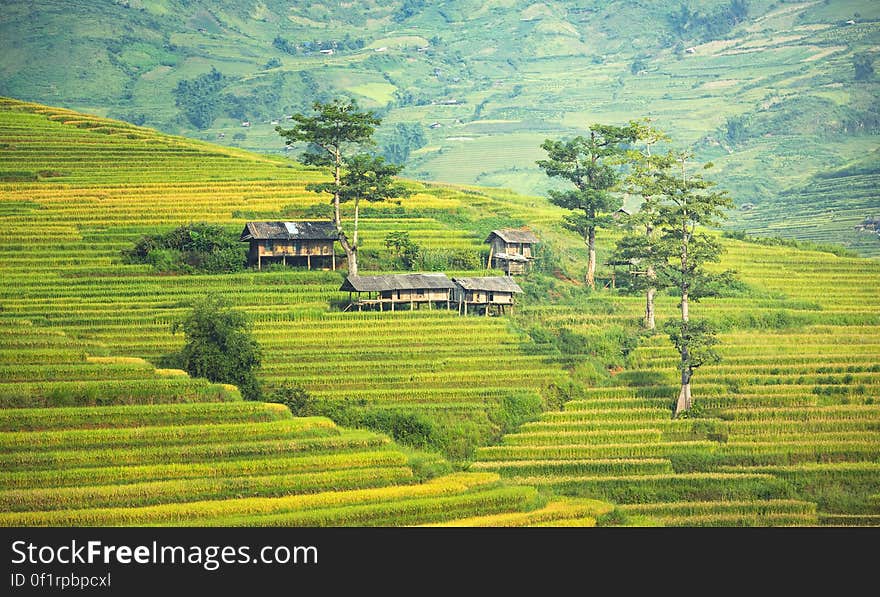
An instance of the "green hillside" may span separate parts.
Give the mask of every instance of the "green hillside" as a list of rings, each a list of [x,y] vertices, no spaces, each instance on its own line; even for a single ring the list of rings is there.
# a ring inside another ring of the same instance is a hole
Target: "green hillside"
[[[822,172],[811,179],[807,184],[788,189],[777,198],[757,205],[751,209],[738,211],[734,219],[734,227],[764,236],[785,236],[813,242],[835,242],[866,256],[880,257],[880,225],[871,223],[880,216],[880,150],[874,150],[865,158],[851,162],[838,169]],[[797,210],[791,209],[796,204]]]
[[[0,356],[0,441],[4,442],[0,524],[349,525],[367,524],[566,525],[628,524],[699,525],[878,524],[880,441],[880,312],[876,299],[877,261],[722,239],[728,253],[719,267],[739,269],[744,288],[692,307],[721,328],[723,363],[701,370],[694,381],[695,416],[672,420],[674,353],[661,335],[632,342],[644,300],[609,288],[590,293],[577,284],[586,254],[580,241],[560,228],[560,211],[543,200],[494,189],[410,182],[414,195],[400,204],[376,204],[364,217],[364,246],[382,256],[386,231],[408,230],[423,247],[440,252],[451,247],[478,255],[489,229],[527,224],[543,239],[553,277],[537,273],[522,281],[527,292],[515,317],[461,317],[445,310],[359,313],[340,310],[342,273],[280,269],[227,274],[167,275],[147,265],[125,264],[120,253],[140,236],[195,221],[211,221],[238,233],[249,218],[302,218],[321,198],[303,187],[327,174],[274,159],[163,134],[120,122],[36,104],[5,100],[0,103],[0,217],[7,232],[0,244]],[[305,387],[321,417],[295,418],[276,406],[241,402],[236,389],[208,384],[149,364],[184,343],[170,328],[193,300],[210,292],[219,293],[248,315],[264,354],[260,378],[268,388],[287,380]],[[658,296],[658,320],[674,314],[677,297]],[[600,262],[617,233],[600,237]]]
[[[522,0],[425,2],[418,0],[340,4],[229,0],[194,3],[177,0],[116,0],[93,4],[43,0],[27,3],[5,2],[0,17],[3,58],[0,62],[0,95],[59,105],[159,128],[163,131],[280,155],[286,152],[273,126],[316,101],[347,94],[385,117],[379,144],[389,157],[407,160],[407,175],[417,179],[510,188],[527,195],[543,192],[549,183],[534,165],[545,137],[579,134],[592,122],[618,123],[647,115],[680,143],[693,147],[699,159],[715,161],[718,181],[733,191],[738,205],[772,203],[759,220],[742,219],[745,230],[798,236],[784,222],[810,194],[782,193],[876,150],[880,119],[877,107],[878,77],[871,71],[880,41],[880,7],[869,0],[774,2],[768,0],[679,2],[616,0],[526,2]],[[871,253],[871,246],[852,242],[847,229],[816,216],[817,236]],[[860,208],[841,193],[842,210]]]
[[[719,351],[724,361],[697,374],[697,417],[684,421],[669,419],[676,392],[675,354],[662,334],[645,341],[631,353],[626,370],[564,405],[562,411],[548,412],[504,438],[502,445],[480,448],[472,470],[497,472],[510,479],[548,489],[554,493],[605,500],[619,504],[623,513],[635,516],[648,515],[667,525],[708,525],[879,524],[880,516],[872,497],[880,487],[880,410],[877,400],[880,389],[880,343],[877,336],[880,314],[875,298],[879,269],[874,261],[834,258],[825,254],[729,242],[723,265],[736,268],[747,283],[773,294],[765,297],[705,300],[697,309],[721,328]],[[638,317],[642,305],[618,296],[614,315],[551,311],[550,320],[577,330]],[[674,299],[668,298],[664,312],[674,316]]]

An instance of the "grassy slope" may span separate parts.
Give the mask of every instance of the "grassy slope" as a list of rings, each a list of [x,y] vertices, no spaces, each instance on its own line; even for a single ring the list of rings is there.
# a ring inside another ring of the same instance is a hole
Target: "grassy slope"
[[[816,242],[837,242],[864,255],[875,257],[880,256],[880,237],[875,230],[858,231],[854,228],[868,218],[876,218],[880,213],[880,150],[874,150],[865,157],[834,170],[824,172],[812,178],[807,184],[788,189],[779,198],[756,206],[752,210],[736,212],[734,224],[737,228],[748,230],[758,235],[773,236],[790,236],[798,239]],[[791,210],[792,205],[798,205],[798,211]]]
[[[562,494],[608,500],[622,505],[623,511],[634,515],[649,514],[666,524],[699,525],[738,524],[848,524],[846,515],[863,514],[862,523],[877,524],[880,513],[870,499],[878,490],[877,461],[880,454],[880,367],[880,347],[876,335],[880,321],[873,281],[880,273],[876,262],[728,241],[722,266],[740,270],[742,279],[762,292],[755,296],[702,300],[691,313],[714,321],[720,329],[722,363],[697,372],[695,380],[696,419],[670,420],[670,410],[675,395],[675,357],[662,333],[644,342],[631,355],[627,370],[586,390],[583,396],[504,437],[502,445],[482,448],[471,470],[490,471]],[[544,316],[550,323],[582,331],[633,321],[643,310],[641,297],[615,297],[613,313],[597,308],[591,312],[551,309]],[[658,309],[664,318],[675,316],[675,297],[661,297]],[[536,306],[525,310],[523,317],[539,318],[546,309]]]
[[[441,312],[362,314],[332,312],[327,304],[338,297],[339,274],[287,271],[215,276],[157,276],[146,267],[118,264],[117,253],[141,233],[201,218],[239,228],[245,220],[232,214],[243,208],[271,214],[285,206],[295,211],[317,200],[302,187],[322,174],[252,155],[229,155],[229,151],[52,108],[5,101],[2,114],[2,156],[10,171],[31,173],[37,180],[2,183],[2,217],[10,234],[2,245],[4,278],[13,282],[0,295],[4,327],[40,331],[19,337],[39,348],[58,332],[83,343],[99,343],[108,354],[152,357],[181,345],[167,326],[191,298],[212,290],[222,293],[250,314],[266,352],[263,378],[297,380],[318,397],[372,412],[400,409],[423,414],[457,433],[445,437],[447,451],[461,457],[505,430],[497,416],[503,398],[530,392],[551,402],[557,386],[571,379],[593,386],[583,396],[504,439],[502,447],[480,448],[474,469],[493,469],[516,482],[542,486],[549,493],[571,493],[623,502],[634,521],[647,514],[669,524],[775,524],[817,522],[816,504],[827,522],[855,522],[827,515],[858,514],[868,523],[876,508],[867,496],[880,492],[872,466],[877,453],[878,313],[873,297],[876,262],[729,241],[725,267],[737,267],[755,292],[749,296],[707,300],[696,308],[725,327],[722,365],[700,373],[695,389],[708,417],[670,422],[672,362],[661,337],[637,349],[630,370],[610,378],[576,369],[572,378],[517,329],[536,322],[589,335],[628,325],[638,316],[642,300],[606,292],[568,305],[543,298],[525,309],[517,327],[501,318],[461,318]],[[477,250],[487,230],[502,222],[529,222],[559,252],[563,267],[576,276],[584,255],[576,240],[558,230],[559,211],[542,200],[499,191],[415,184],[416,195],[405,204],[407,214],[367,218],[367,243],[379,249],[384,231],[407,227],[427,247],[451,243]],[[376,511],[360,501],[357,510],[304,515],[263,505],[261,524],[378,521],[407,514],[403,511]],[[552,505],[536,516],[474,519],[473,524],[588,522],[582,501]],[[516,491],[465,500],[455,516],[476,516],[490,502],[507,511],[533,507],[533,498]],[[45,368],[26,369],[11,361],[3,373],[9,388],[27,375],[45,375]],[[130,520],[125,513],[83,511],[57,520]],[[443,501],[412,504],[430,521]],[[178,521],[172,506],[142,514]],[[660,297],[660,315],[674,313],[674,297]],[[81,368],[57,370],[55,381],[82,372]],[[5,359],[23,352],[17,344],[3,353]],[[258,524],[257,520],[223,519],[224,523]],[[562,282],[559,289],[578,295],[578,288]],[[549,462],[527,471],[535,459]],[[45,169],[64,174],[45,178]],[[192,492],[209,490],[195,483]]]
[[[13,102],[4,113],[4,154],[10,169],[40,181],[5,183],[6,219],[16,222],[17,241],[4,247],[5,276],[16,282],[1,299],[8,316],[61,327],[72,336],[105,344],[113,353],[153,358],[179,347],[183,338],[171,334],[169,324],[193,298],[218,291],[251,314],[257,338],[267,351],[263,378],[271,384],[287,379],[299,380],[318,398],[357,410],[370,405],[396,410],[429,409],[448,454],[461,458],[503,429],[497,411],[506,397],[549,394],[564,371],[541,366],[533,356],[517,353],[518,335],[501,319],[462,319],[447,311],[422,311],[400,314],[343,314],[328,310],[328,302],[345,298],[338,290],[343,277],[335,272],[270,272],[229,276],[157,277],[145,266],[119,265],[119,251],[143,234],[198,220],[218,222],[240,231],[247,218],[236,213],[246,211],[277,217],[282,208],[300,210],[323,200],[303,188],[322,174],[255,156],[240,160],[223,149],[206,151],[198,144],[107,121]],[[364,219],[364,248],[379,249],[388,230],[407,230],[424,248],[479,248],[488,231],[503,223],[552,221],[555,211],[528,201],[504,204],[479,191],[464,192],[443,186],[414,185],[417,192],[406,204],[424,215],[419,218],[382,216]],[[498,367],[492,353],[501,345],[514,353]],[[390,348],[400,353],[398,362],[386,361]],[[31,273],[36,262],[45,271],[39,278]],[[361,325],[373,325],[372,334],[363,335]],[[23,244],[32,248],[26,255],[17,250]],[[130,334],[131,325],[138,325],[139,334]],[[328,347],[327,333],[337,339]],[[46,170],[59,175],[41,178]],[[502,375],[486,374],[496,368]]]
[[[0,115],[0,145],[6,170],[0,193],[0,216],[16,233],[1,249],[4,284],[0,322],[0,439],[4,472],[0,478],[0,525],[71,525],[390,525],[437,523],[488,515],[520,516],[517,525],[560,520],[588,526],[607,507],[598,503],[546,503],[532,488],[506,483],[495,474],[450,473],[449,464],[437,455],[402,449],[380,433],[338,427],[325,418],[293,419],[286,407],[241,402],[236,388],[189,379],[182,371],[157,369],[133,353],[152,355],[180,342],[169,334],[168,321],[190,299],[212,288],[232,297],[236,278],[171,278],[156,276],[143,267],[115,265],[119,249],[141,233],[199,217],[228,222],[230,205],[279,209],[314,173],[291,169],[276,161],[63,110],[3,100]],[[283,362],[284,347],[271,339],[296,336],[295,359],[286,363],[300,373],[308,356],[326,358],[326,325],[309,339],[296,322],[308,329],[322,317],[308,301],[338,289],[339,276],[282,273],[238,278],[255,291],[233,300],[253,313],[270,363]],[[460,328],[463,336],[486,330],[490,347],[514,341],[503,325],[478,321]],[[435,348],[445,343],[442,337],[425,345],[410,364],[441,368]],[[485,414],[493,409],[482,400],[477,410],[485,428],[496,429]],[[305,289],[291,311],[279,313],[297,287]],[[450,321],[427,314],[425,323]],[[293,324],[279,331],[279,316]],[[200,213],[194,198],[201,198],[205,211]],[[267,365],[267,378],[279,370]]]
[[[672,10],[668,2],[546,3],[536,5],[518,0],[485,3],[457,0],[436,8],[429,3],[404,20],[395,18],[401,2],[296,6],[274,1],[254,3],[217,0],[197,5],[170,0],[120,2],[96,8],[49,0],[4,8],[0,29],[7,46],[0,72],[0,93],[120,117],[145,117],[148,124],[170,131],[264,151],[283,152],[271,121],[308,106],[314,99],[349,93],[367,107],[387,110],[386,123],[421,122],[430,143],[410,159],[408,174],[422,179],[509,187],[528,194],[543,191],[548,182],[533,165],[544,137],[579,133],[591,122],[619,122],[648,115],[680,144],[695,147],[699,157],[718,163],[718,177],[740,203],[758,203],[779,197],[781,190],[804,183],[815,173],[838,166],[877,147],[876,81],[854,81],[853,55],[876,48],[880,34],[880,8],[866,0],[779,3],[751,0],[749,18],[720,39],[705,42],[699,29],[683,36],[683,47],[694,46],[695,54],[676,54],[667,18]],[[240,98],[241,114],[222,113],[210,128],[198,132],[180,115],[171,92],[178,82],[208,71],[213,66],[230,78],[222,91]],[[276,35],[290,41],[341,40],[346,35],[363,37],[367,47],[328,56],[284,53],[271,44]],[[848,234],[817,216],[809,221],[837,242],[847,242]],[[791,201],[777,201],[783,208],[765,212],[776,223],[799,210],[787,208]],[[731,117],[743,119],[744,135],[728,139],[726,121]],[[700,2],[702,13],[716,11],[726,2]],[[645,68],[633,75],[630,66],[640,56]],[[243,117],[253,122],[249,129],[239,127]],[[457,105],[439,105],[450,98],[462,102]],[[274,58],[281,66],[265,67]]]

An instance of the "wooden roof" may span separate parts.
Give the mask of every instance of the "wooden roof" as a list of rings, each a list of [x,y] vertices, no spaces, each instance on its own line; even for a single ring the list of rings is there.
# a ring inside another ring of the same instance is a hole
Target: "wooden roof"
[[[507,243],[535,243],[539,242],[539,238],[530,231],[517,229],[501,229],[499,230],[493,230],[489,235],[484,242],[491,242],[492,236],[497,236]]]
[[[265,240],[338,240],[338,234],[333,223],[328,221],[310,221],[288,222],[275,221],[277,222],[248,222],[241,234],[240,241]]]
[[[474,291],[485,291],[515,293],[522,293],[523,291],[517,283],[510,276],[494,276],[490,277],[462,278],[453,278],[453,282],[465,290]]]
[[[348,276],[339,290],[345,291],[364,292],[377,292],[393,290],[426,289],[452,289],[454,286],[451,280],[443,273],[419,273],[415,274],[384,275],[368,276]]]

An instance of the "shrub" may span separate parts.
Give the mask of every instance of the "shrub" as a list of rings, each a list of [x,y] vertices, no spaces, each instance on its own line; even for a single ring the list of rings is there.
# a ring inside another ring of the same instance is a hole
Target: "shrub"
[[[390,434],[395,440],[407,445],[422,448],[431,447],[435,442],[435,431],[433,423],[423,414],[414,412],[380,411],[364,412],[363,424],[371,429],[380,431]]]
[[[183,329],[187,341],[177,357],[167,357],[169,361],[178,361],[191,376],[206,378],[211,381],[237,385],[243,397],[249,400],[258,400],[261,396],[260,386],[255,374],[261,363],[261,349],[250,333],[249,325],[243,313],[232,309],[226,301],[214,295],[209,296],[194,303],[192,311],[181,320],[173,323],[172,332]]]
[[[619,508],[616,508],[596,518],[597,526],[601,527],[614,526],[626,526],[630,521],[628,514]]]
[[[536,420],[542,411],[542,399],[538,394],[529,392],[522,392],[502,396],[500,408],[490,415],[491,419],[500,426],[502,433],[509,433],[514,431],[524,422]]]
[[[759,237],[751,236],[743,231],[726,231],[721,235],[726,238],[730,238],[754,244],[769,246],[784,246],[804,250],[824,252],[833,254],[839,257],[859,257],[858,253],[838,245],[823,243],[819,243],[779,237]]]
[[[559,253],[552,244],[545,240],[535,245],[533,255],[534,259],[533,264],[533,271],[549,275],[553,275],[561,271],[561,261]]]
[[[268,396],[267,401],[273,403],[277,403],[285,405],[295,417],[308,416],[312,407],[312,399],[308,392],[303,388],[290,381],[285,381]]]
[[[247,263],[247,247],[238,241],[238,236],[218,225],[202,223],[181,226],[165,234],[145,235],[136,241],[133,247],[122,251],[123,260],[128,263],[144,263],[152,265],[157,271],[185,273],[201,272],[208,273],[217,273],[243,271]]]
[[[180,270],[181,266],[181,261],[180,254],[170,249],[160,249],[156,248],[149,251],[144,260],[144,263],[148,263],[158,271],[167,272]]]
[[[401,269],[412,269],[417,262],[421,249],[418,244],[411,240],[408,232],[393,231],[386,234],[384,241],[385,246],[390,250],[392,254],[399,263]]]

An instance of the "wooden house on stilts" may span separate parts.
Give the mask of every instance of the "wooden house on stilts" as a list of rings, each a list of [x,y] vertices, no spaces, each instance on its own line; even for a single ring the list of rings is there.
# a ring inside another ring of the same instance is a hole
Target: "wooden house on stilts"
[[[334,243],[338,238],[338,234],[332,222],[320,221],[302,221],[298,222],[247,222],[239,241],[251,243],[248,258],[249,266],[256,265],[259,270],[263,264],[270,262],[291,265],[305,266],[309,269],[336,269]]]
[[[418,273],[414,274],[363,276],[348,276],[339,290],[349,292],[349,305],[346,310],[356,307],[359,311],[365,309],[377,309],[381,311],[407,308],[411,310],[426,305],[428,309],[438,307],[450,309],[454,285],[444,273]]]
[[[534,245],[540,241],[531,231],[514,229],[492,230],[484,242],[491,244],[488,260],[488,267],[495,269],[499,269],[510,275],[527,273],[534,258]]]
[[[514,305],[514,295],[524,292],[510,276],[496,276],[494,277],[460,278],[452,278],[455,285],[453,300],[457,305],[458,311],[467,316],[469,308],[472,312],[487,316],[493,311],[497,314],[504,314],[509,310],[512,314]]]

